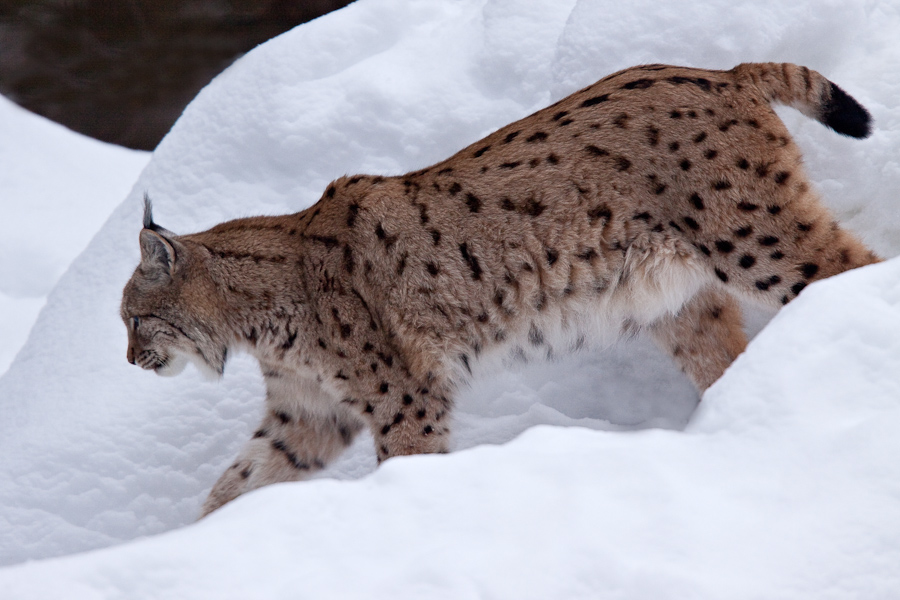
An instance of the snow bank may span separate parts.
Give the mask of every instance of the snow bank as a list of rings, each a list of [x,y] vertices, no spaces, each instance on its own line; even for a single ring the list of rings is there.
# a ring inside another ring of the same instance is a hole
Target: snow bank
[[[0,221],[0,368],[0,375],[5,371],[24,342],[48,293],[75,256],[81,252],[109,214],[129,192],[133,183],[150,158],[148,153],[128,150],[88,138],[25,110],[0,96]]]
[[[764,330],[725,378],[712,387],[687,432],[651,430],[626,434],[574,428],[536,427],[503,447],[485,446],[448,455],[391,459],[372,475],[357,481],[319,481],[271,486],[246,495],[200,522],[166,534],[104,550],[1,569],[0,586],[12,598],[270,598],[515,598],[790,599],[894,598],[900,585],[900,462],[900,381],[900,259],[811,286]]]
[[[454,455],[391,460],[376,472],[370,440],[362,439],[316,481],[261,489],[198,524],[111,549],[0,569],[0,587],[15,597],[354,597],[522,597],[775,598],[886,597],[897,581],[897,454],[898,265],[896,260],[812,286],[781,314],[712,390],[686,433],[682,432],[697,399],[675,367],[645,343],[628,344],[602,356],[582,355],[520,373],[501,373],[469,389],[460,400]],[[240,357],[230,362],[222,383],[207,383],[192,371],[174,379],[159,379],[125,363],[125,329],[116,317],[120,291],[138,259],[139,197],[147,189],[155,199],[157,221],[176,232],[198,231],[227,218],[294,211],[313,204],[328,181],[344,173],[398,173],[420,168],[622,66],[646,61],[725,67],[748,60],[793,60],[823,71],[873,111],[877,132],[863,143],[842,138],[792,112],[783,113],[807,155],[810,172],[841,221],[886,256],[900,254],[900,217],[894,193],[900,182],[900,84],[897,80],[900,16],[892,4],[872,2],[758,2],[751,11],[720,0],[698,6],[685,0],[633,8],[598,1],[430,0],[363,0],[266,43],[241,59],[200,94],[161,145],[134,189],[58,284],[24,349],[0,386],[0,561],[6,564],[97,548],[190,524],[206,491],[252,430],[261,413],[262,382],[253,361]]]

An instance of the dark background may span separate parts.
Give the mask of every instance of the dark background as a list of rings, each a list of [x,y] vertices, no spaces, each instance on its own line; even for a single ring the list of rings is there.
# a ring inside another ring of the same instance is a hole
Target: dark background
[[[25,108],[91,137],[136,149],[153,150],[191,99],[217,74],[253,47],[302,23],[351,3],[347,0],[0,0],[0,93]]]

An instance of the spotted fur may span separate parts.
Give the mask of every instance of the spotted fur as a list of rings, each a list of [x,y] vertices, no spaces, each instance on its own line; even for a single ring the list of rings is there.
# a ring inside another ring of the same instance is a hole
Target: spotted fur
[[[799,150],[770,104],[787,103],[843,134],[862,138],[871,130],[867,112],[843,91],[816,72],[789,64],[745,64],[724,72],[651,65],[621,71],[493,134],[429,168],[396,177],[355,175],[332,182],[316,205],[297,214],[234,220],[200,233],[178,236],[155,224],[148,206],[140,236],[142,260],[124,291],[122,315],[129,332],[128,360],[166,375],[191,358],[212,374],[222,374],[230,350],[246,350],[259,359],[267,385],[266,416],[235,462],[215,485],[203,509],[204,515],[246,491],[272,482],[300,479],[328,464],[366,426],[373,434],[378,460],[404,454],[447,451],[450,415],[456,390],[489,362],[522,362],[609,343],[624,333],[645,331],[669,352],[701,391],[711,384],[746,346],[736,297],[772,307],[787,303],[813,281],[878,260],[822,207],[804,171]]]

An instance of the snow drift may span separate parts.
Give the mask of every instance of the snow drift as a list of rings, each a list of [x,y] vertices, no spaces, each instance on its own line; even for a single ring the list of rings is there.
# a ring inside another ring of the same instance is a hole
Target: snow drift
[[[200,523],[111,549],[1,569],[0,586],[13,597],[409,597],[886,598],[897,589],[900,540],[899,436],[900,264],[894,260],[811,286],[780,314],[711,390],[684,432],[696,401],[692,388],[666,359],[644,343],[628,343],[601,356],[582,355],[520,373],[500,373],[465,392],[455,423],[456,454],[391,460],[376,471],[371,439],[363,438],[314,482],[272,486],[247,495]],[[125,331],[117,315],[121,288],[137,262],[141,195],[150,191],[159,223],[176,232],[199,231],[227,218],[297,211],[313,203],[331,178],[357,172],[392,174],[418,169],[618,68],[649,61],[726,69],[745,61],[788,60],[816,68],[871,109],[877,131],[864,143],[843,138],[789,110],[780,111],[806,153],[810,173],[838,218],[886,257],[900,253],[900,213],[895,196],[900,178],[899,10],[887,2],[762,2],[738,8],[728,1],[612,4],[598,0],[521,2],[512,0],[363,0],[259,46],[220,76],[189,106],[132,190],[55,288],[27,343],[0,385],[0,561],[8,564],[99,548],[191,524],[207,490],[261,417],[262,383],[255,363],[240,356],[229,363],[223,382],[207,383],[193,370],[171,380],[140,372],[125,362]]]

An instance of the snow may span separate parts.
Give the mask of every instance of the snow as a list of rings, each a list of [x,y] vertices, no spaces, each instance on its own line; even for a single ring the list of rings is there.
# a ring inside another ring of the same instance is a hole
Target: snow
[[[0,206],[3,216],[0,224],[0,374],[4,373],[23,344],[49,292],[71,261],[81,252],[112,210],[128,192],[150,157],[148,153],[132,151],[99,142],[72,132],[57,124],[31,113],[0,96],[0,195]]]
[[[187,109],[122,202],[55,286],[23,349],[0,382],[0,559],[0,595],[11,598],[338,598],[894,598],[900,586],[900,381],[900,259],[813,284],[773,319],[699,404],[690,386],[669,360],[640,339],[613,349],[489,376],[462,394],[454,424],[454,454],[391,459],[376,470],[371,438],[364,436],[314,481],[269,486],[240,498],[201,522],[193,523],[205,494],[259,421],[263,392],[258,367],[247,357],[233,358],[221,383],[207,382],[193,369],[174,379],[161,379],[126,364],[126,334],[117,314],[121,289],[137,262],[141,195],[150,191],[158,223],[176,232],[198,231],[228,218],[295,211],[313,204],[329,180],[346,173],[400,173],[428,165],[486,134],[624,66],[651,61],[726,68],[743,61],[790,60],[820,70],[872,110],[877,131],[863,142],[843,138],[790,110],[780,110],[806,155],[809,172],[839,220],[884,256],[900,255],[900,217],[894,191],[900,188],[900,42],[900,9],[888,1],[725,2],[611,3],[594,0],[362,0],[259,46],[211,83]],[[756,330],[768,315],[753,315]]]

